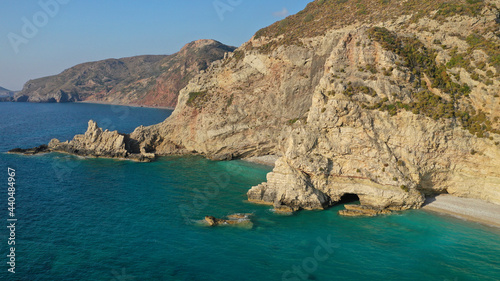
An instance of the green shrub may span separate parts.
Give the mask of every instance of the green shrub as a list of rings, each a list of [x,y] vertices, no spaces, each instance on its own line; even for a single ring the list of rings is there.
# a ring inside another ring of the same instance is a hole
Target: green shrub
[[[202,99],[206,96],[207,92],[205,91],[201,92],[191,92],[189,93],[189,97],[186,103],[189,106],[193,106],[197,107],[200,105],[196,102],[201,99]]]
[[[306,23],[311,21],[314,20],[314,15],[310,14],[309,14],[305,17],[304,22],[306,22]]]
[[[467,36],[466,41],[470,46],[467,52],[471,53],[475,49],[480,49],[484,51],[489,57],[489,63],[494,66],[498,70],[500,70],[500,45],[492,40],[487,39],[479,34],[475,33]]]

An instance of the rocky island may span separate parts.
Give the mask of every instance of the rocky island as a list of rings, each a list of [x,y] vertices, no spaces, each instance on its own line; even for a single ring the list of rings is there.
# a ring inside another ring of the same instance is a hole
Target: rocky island
[[[273,205],[276,210],[289,211],[323,209],[330,207],[347,195],[357,195],[363,207],[347,207],[346,214],[375,214],[421,207],[428,195],[447,194],[500,204],[500,0],[394,1],[365,0],[358,3],[351,1],[316,0],[300,12],[259,31],[247,42],[221,60],[213,62],[202,72],[192,78],[180,92],[176,109],[170,117],[161,124],[138,128],[129,135],[103,131],[90,121],[87,133],[68,142],[51,141],[47,150],[89,155],[122,158],[151,159],[157,156],[177,154],[198,154],[216,160],[227,160],[267,155],[279,155],[273,171],[267,175],[267,181],[250,189],[247,194],[250,202]]]

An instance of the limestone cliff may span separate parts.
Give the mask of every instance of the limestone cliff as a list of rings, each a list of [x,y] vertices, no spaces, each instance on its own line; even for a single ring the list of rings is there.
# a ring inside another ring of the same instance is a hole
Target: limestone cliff
[[[129,137],[125,149],[130,153],[151,153],[158,155],[194,153],[220,160],[274,154],[281,156],[266,182],[251,189],[248,193],[249,201],[270,204],[281,210],[322,209],[337,203],[345,194],[357,194],[363,205],[373,207],[374,213],[384,213],[383,209],[397,210],[421,207],[425,194],[444,193],[476,198],[500,204],[500,67],[500,1],[440,1],[424,1],[366,0],[355,3],[351,1],[318,0],[313,2],[303,11],[260,31],[250,40],[224,59],[214,63],[202,73],[194,77],[180,93],[178,104],[172,116],[161,124],[137,128]]]
[[[227,52],[232,52],[234,48],[213,40],[199,40],[185,45],[179,52],[172,55],[140,56],[118,59],[112,59],[81,64],[66,70],[58,75],[32,80],[26,83],[22,91],[16,94],[14,100],[24,102],[73,102],[77,101],[98,102],[117,104],[175,107],[179,92],[188,82],[192,77],[208,67],[213,61],[222,59]]]
[[[417,208],[423,204],[424,194],[446,192],[460,196],[473,197],[500,204],[500,162],[499,135],[500,93],[498,50],[499,1],[442,3],[426,14],[408,12],[379,22],[375,19],[334,27],[318,37],[291,39],[285,34],[274,37],[256,36],[237,50],[232,57],[216,63],[205,73],[195,78],[181,93],[178,107],[172,116],[162,124],[151,128],[164,137],[156,152],[163,154],[171,153],[172,144],[165,151],[161,143],[173,143],[188,150],[217,159],[226,159],[274,153],[282,155],[268,181],[248,191],[249,200],[294,209],[320,209],[333,205],[345,194],[358,194],[362,204],[382,208],[398,209]],[[313,6],[328,1],[314,1]]]

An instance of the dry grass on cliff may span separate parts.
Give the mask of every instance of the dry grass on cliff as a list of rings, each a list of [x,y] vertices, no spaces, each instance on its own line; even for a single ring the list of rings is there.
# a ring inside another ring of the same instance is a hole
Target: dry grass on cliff
[[[279,44],[299,44],[299,38],[307,38],[322,35],[328,30],[334,28],[338,28],[358,22],[374,23],[394,19],[402,15],[413,15],[412,20],[415,20],[426,15],[430,15],[434,11],[438,11],[433,17],[439,20],[457,14],[475,16],[487,5],[484,0],[409,0],[405,1],[395,0],[317,0],[307,5],[305,9],[294,15],[290,16],[285,19],[260,30],[255,34],[255,38],[265,37],[276,38],[283,35],[283,40],[279,43],[270,43],[261,47],[262,51],[268,51],[273,49]]]

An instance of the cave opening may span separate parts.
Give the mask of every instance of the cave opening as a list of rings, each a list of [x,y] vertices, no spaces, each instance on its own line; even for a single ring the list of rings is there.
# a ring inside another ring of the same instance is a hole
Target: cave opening
[[[337,205],[341,204],[345,204],[358,203],[360,200],[357,194],[347,193],[343,195],[342,194],[341,200],[336,203]]]

